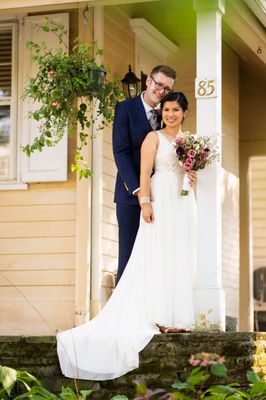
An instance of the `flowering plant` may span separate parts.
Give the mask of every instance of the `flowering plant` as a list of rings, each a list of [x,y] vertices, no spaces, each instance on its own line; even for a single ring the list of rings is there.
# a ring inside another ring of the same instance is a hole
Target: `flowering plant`
[[[178,136],[174,142],[174,146],[177,157],[180,165],[188,172],[192,170],[195,171],[202,169],[216,159],[218,155],[217,149],[214,141],[208,136],[200,136],[194,135],[188,132],[184,132],[184,133]],[[189,184],[187,175],[185,175],[183,183],[183,187],[181,191],[181,195],[189,195]]]
[[[118,77],[111,80],[106,79],[107,66],[102,63],[103,50],[97,46],[96,41],[90,44],[80,41],[78,37],[74,39],[68,53],[68,37],[64,26],[46,17],[40,24],[33,24],[35,28],[47,32],[51,32],[62,46],[55,50],[47,47],[45,42],[39,43],[27,41],[26,46],[31,52],[31,57],[38,67],[36,75],[28,78],[23,95],[24,100],[29,100],[37,106],[27,116],[39,122],[38,133],[32,143],[28,144],[21,149],[29,156],[36,151],[41,151],[46,146],[50,147],[56,145],[66,133],[73,134],[79,127],[79,142],[75,154],[75,161],[72,165],[72,171],[77,172],[79,178],[91,176],[91,172],[83,158],[82,148],[87,145],[90,138],[88,131],[92,124],[98,121],[98,129],[102,129],[107,124],[113,121],[115,103],[123,98]]]
[[[202,399],[211,400],[266,400],[266,382],[263,382],[255,372],[251,371],[247,371],[246,376],[249,383],[249,387],[242,388],[238,383],[225,383],[228,381],[227,368],[224,364],[225,359],[216,353],[209,353],[203,352],[190,356],[189,364],[193,367],[185,381],[177,380],[172,386],[173,390],[169,391],[161,388],[150,389],[143,383],[136,382],[136,390],[137,394],[133,400],[147,400],[151,399],[164,400],[204,400]],[[128,397],[124,395],[116,395],[110,400],[128,400]]]

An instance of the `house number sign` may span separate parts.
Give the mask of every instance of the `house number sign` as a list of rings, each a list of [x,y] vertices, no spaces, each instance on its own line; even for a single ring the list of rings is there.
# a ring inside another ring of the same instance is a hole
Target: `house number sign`
[[[204,78],[196,78],[195,83],[195,97],[198,98],[208,98],[217,97],[216,83],[216,79]]]

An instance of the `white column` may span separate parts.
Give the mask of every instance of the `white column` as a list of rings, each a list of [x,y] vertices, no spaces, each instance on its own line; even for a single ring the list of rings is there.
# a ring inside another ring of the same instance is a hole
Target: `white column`
[[[80,180],[76,177],[76,254],[75,277],[75,322],[76,326],[82,324],[90,319],[91,275],[91,227],[92,223],[91,200],[91,189],[92,183],[90,178],[86,179],[84,178]],[[82,11],[84,10],[80,8],[79,13],[79,36],[88,42],[92,41],[91,32],[84,24]],[[88,167],[92,168],[91,151],[91,141],[88,141],[88,146],[83,147],[82,151],[82,155],[87,163]],[[91,129],[86,128],[86,132],[90,137],[91,133]],[[77,135],[77,145],[80,145],[79,135]]]
[[[99,131],[98,127],[101,122],[101,117],[97,117],[98,104],[96,102],[93,111],[95,121],[92,125],[92,132],[93,136],[92,145],[92,230],[91,234],[92,246],[92,259],[91,282],[91,296],[90,305],[91,317],[97,316],[101,308],[101,277],[102,273],[101,269],[102,265],[102,206],[103,202],[102,197],[102,180],[103,146],[103,131]],[[94,38],[97,42],[98,47],[103,48],[104,24],[104,18],[103,7],[97,5],[94,9]]]
[[[197,240],[198,244],[198,264],[195,291],[195,306],[196,320],[201,313],[205,314],[210,322],[219,325],[220,329],[225,330],[225,303],[224,292],[221,286],[222,259],[221,254],[221,167],[221,44],[221,22],[223,11],[223,0],[194,0],[194,8],[197,14],[197,76],[195,90],[196,97],[197,131],[198,135],[218,136],[218,143],[220,155],[220,160],[209,166],[198,174],[197,204],[198,214]],[[209,309],[214,310],[208,314]]]

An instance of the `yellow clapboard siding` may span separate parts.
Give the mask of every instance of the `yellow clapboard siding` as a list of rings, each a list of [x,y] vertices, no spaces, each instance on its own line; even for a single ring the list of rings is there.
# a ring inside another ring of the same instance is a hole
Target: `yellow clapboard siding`
[[[266,185],[265,181],[263,179],[261,180],[254,180],[252,184],[252,189],[255,190],[264,190]]]
[[[253,218],[255,219],[259,218],[258,219],[262,218],[265,219],[265,211],[264,209],[261,209],[257,210],[253,210],[252,215],[253,213]]]
[[[22,222],[4,222],[0,224],[0,237],[4,238],[11,237],[9,238],[30,237],[54,237],[58,236],[67,237],[65,236],[71,237],[75,236],[75,221],[56,221],[48,222],[44,221],[38,222],[32,222],[24,221]]]
[[[20,300],[24,302],[25,300],[30,301],[43,301],[49,303],[56,301],[73,301],[74,297],[74,286],[66,286],[20,286],[18,289],[13,286],[7,287],[2,287],[0,291],[0,302],[4,301],[18,301]]]
[[[256,171],[261,170],[266,170],[266,158],[264,157],[255,157],[251,159],[251,165],[253,172],[254,176],[256,175]]]
[[[113,152],[112,147],[113,146],[109,143],[104,142],[103,151],[103,153],[104,157],[105,157],[111,160],[114,160]]]
[[[266,238],[265,236],[263,237],[256,237],[255,241],[254,239],[253,248],[256,249],[263,249],[264,247],[265,251],[265,256],[266,254]]]
[[[261,169],[259,169],[255,171],[253,169],[252,178],[255,181],[262,181],[260,180],[264,181],[264,185],[265,183],[265,170]]]
[[[102,185],[103,189],[106,189],[111,192],[114,192],[115,184],[115,177],[109,175],[103,174],[102,179]]]
[[[108,206],[110,205],[111,207],[114,203],[113,202],[114,196],[113,192],[111,192],[105,189],[103,189],[103,204]]]
[[[1,192],[0,201],[0,206],[28,205],[53,204],[66,204],[75,203],[75,189],[51,189],[50,190],[44,189],[30,189],[26,191],[16,191],[16,195],[14,197],[14,191],[5,191]]]
[[[49,238],[31,238],[9,239],[0,239],[0,254],[34,254],[50,253],[50,254],[63,252],[74,253],[75,251],[75,239],[71,238],[66,238],[53,237]]]
[[[114,177],[115,177],[117,173],[117,169],[115,163],[112,161],[104,157],[103,158],[103,172]]]
[[[42,221],[65,220],[73,220],[75,217],[75,205],[69,204],[63,205],[44,205],[22,206],[11,206],[13,207],[4,206],[0,207],[0,221],[4,222],[11,221]]]
[[[266,218],[261,218],[257,219],[253,219],[253,227],[256,228],[266,228]]]
[[[102,253],[106,255],[110,255],[114,257],[118,257],[118,247],[117,242],[109,240],[103,239],[102,240]]]
[[[256,258],[265,258],[266,256],[266,246],[264,245],[263,247],[259,248],[254,248],[253,251],[253,257]]]
[[[105,9],[105,21],[106,27],[110,29],[114,32],[116,30],[115,26],[120,29],[120,38],[124,36],[130,34],[133,38],[133,34],[132,30],[129,30],[129,26],[128,17],[126,14],[124,14],[122,10],[117,7],[109,7]]]
[[[116,241],[118,240],[118,229],[116,225],[106,224],[108,223],[103,222],[102,225],[102,229],[103,237],[106,239],[110,239]]]
[[[252,207],[255,211],[255,209],[265,210],[265,218],[266,216],[266,201],[262,199],[255,199],[257,200],[253,200],[252,205]]]
[[[9,255],[0,254],[0,270],[14,270],[21,271],[25,270],[29,271],[34,270],[46,270],[53,269],[51,270],[68,269],[73,269],[75,265],[75,254],[63,254],[65,253],[59,254],[54,253],[51,258],[51,254],[41,254],[41,256],[38,254],[7,254]],[[69,249],[65,249],[66,252]]]
[[[117,257],[112,257],[109,255],[102,254],[102,269],[103,271],[114,272],[117,268],[118,261]]]
[[[115,208],[115,204],[113,202],[112,207],[112,208],[104,206],[103,209],[103,221],[107,223],[116,224],[117,224],[116,212]]]
[[[103,136],[104,142],[104,144],[108,144],[112,146],[112,129],[110,128],[105,128],[104,133],[104,138]]]
[[[253,191],[253,200],[259,200],[263,199],[265,202],[266,205],[266,189],[257,189]]]
[[[254,228],[253,226],[254,230],[254,238],[264,238],[265,240],[265,248],[266,246],[266,226],[264,229],[260,228]]]
[[[1,300],[2,307],[1,312],[1,319],[6,322],[0,325],[0,335],[30,335],[43,335],[55,335],[58,330],[62,330],[70,328],[74,326],[74,302],[66,300],[56,301],[51,302],[47,300],[45,301],[28,301],[23,298],[22,299],[6,300]],[[12,318],[12,316],[16,316],[16,318]],[[1,291],[5,289],[2,287]]]
[[[13,271],[5,270],[0,272],[0,286],[5,286],[9,285],[14,286],[58,286],[62,285],[69,286],[73,286],[75,282],[74,270],[63,270],[51,271],[53,270],[45,271]]]

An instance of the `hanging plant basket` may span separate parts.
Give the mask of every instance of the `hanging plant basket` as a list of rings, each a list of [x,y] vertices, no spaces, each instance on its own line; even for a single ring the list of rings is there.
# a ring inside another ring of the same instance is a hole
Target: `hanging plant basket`
[[[96,42],[89,43],[80,43],[77,38],[69,52],[61,48],[54,50],[46,47],[45,43],[27,42],[27,46],[31,51],[32,59],[38,66],[37,75],[29,78],[24,91],[24,99],[38,103],[37,108],[29,114],[29,118],[33,118],[39,122],[39,136],[35,137],[33,143],[22,147],[29,157],[36,150],[41,151],[44,146],[55,146],[62,138],[66,131],[73,132],[79,127],[80,144],[76,151],[75,162],[72,166],[72,171],[78,172],[79,178],[91,176],[91,172],[86,165],[81,154],[82,147],[87,145],[88,139],[88,129],[94,120],[92,110],[96,103],[98,108],[97,116],[102,116],[99,129],[102,129],[104,125],[113,120],[114,108],[117,101],[122,100],[123,96],[120,86],[120,79],[116,78],[110,81],[106,80],[106,67],[102,62],[103,50],[97,47]],[[61,44],[64,43],[65,30],[63,26],[48,18],[44,18],[43,25],[37,25],[46,32],[53,32]],[[77,101],[78,97],[82,97],[82,102]]]

